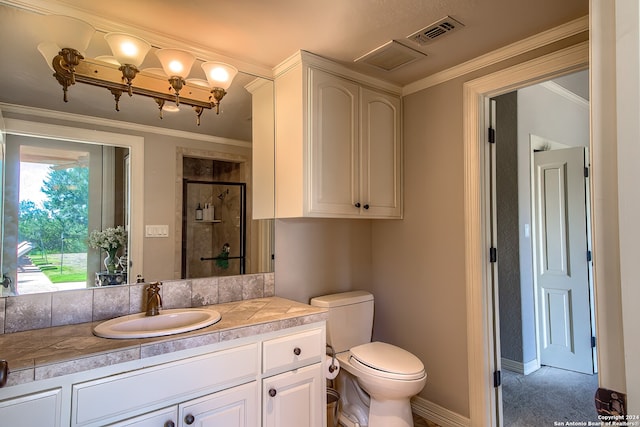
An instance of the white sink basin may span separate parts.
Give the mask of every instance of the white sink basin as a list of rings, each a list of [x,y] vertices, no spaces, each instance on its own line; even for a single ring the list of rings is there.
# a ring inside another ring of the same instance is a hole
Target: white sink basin
[[[93,333],[97,336],[107,338],[121,339],[144,338],[171,335],[191,331],[211,325],[221,320],[221,314],[217,311],[201,308],[187,308],[185,309],[175,309],[161,310],[160,314],[155,316],[148,316],[144,313],[139,313],[112,319],[101,323],[94,327]]]

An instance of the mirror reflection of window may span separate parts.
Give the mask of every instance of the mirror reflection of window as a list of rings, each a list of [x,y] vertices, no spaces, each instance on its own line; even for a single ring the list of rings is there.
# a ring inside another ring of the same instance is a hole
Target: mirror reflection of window
[[[128,149],[118,147],[62,141],[43,140],[38,138],[18,137],[7,140],[7,161],[4,211],[5,223],[3,245],[3,270],[13,277],[12,294],[23,294],[92,287],[106,270],[104,263],[105,252],[88,247],[89,232],[119,225],[127,226]],[[124,282],[128,266],[125,262],[118,267]],[[126,247],[118,255],[126,255]]]

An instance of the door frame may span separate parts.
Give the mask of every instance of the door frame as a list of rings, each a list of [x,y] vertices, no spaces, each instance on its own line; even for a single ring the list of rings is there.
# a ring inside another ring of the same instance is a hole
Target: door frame
[[[562,75],[589,68],[589,42],[583,42],[575,45],[465,83],[463,89],[464,179],[465,239],[465,266],[469,392],[469,411],[472,426],[499,426],[498,411],[500,407],[497,390],[493,385],[493,374],[500,366],[496,359],[494,329],[494,308],[492,304],[491,267],[489,260],[489,249],[490,235],[488,226],[490,201],[490,182],[485,165],[488,160],[488,112],[485,108],[489,98]]]

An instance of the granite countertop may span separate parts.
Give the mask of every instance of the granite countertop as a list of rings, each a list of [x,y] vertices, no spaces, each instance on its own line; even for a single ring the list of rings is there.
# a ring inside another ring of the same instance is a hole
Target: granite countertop
[[[92,328],[100,322],[94,322],[46,328],[0,335],[0,359],[6,359],[10,370],[6,387],[60,376],[172,352],[226,341],[320,321],[326,320],[326,310],[316,307],[278,297],[267,297],[213,305],[203,307],[217,310],[223,315],[219,322],[208,327],[189,332],[161,337],[138,339],[111,339],[101,338],[93,335]]]

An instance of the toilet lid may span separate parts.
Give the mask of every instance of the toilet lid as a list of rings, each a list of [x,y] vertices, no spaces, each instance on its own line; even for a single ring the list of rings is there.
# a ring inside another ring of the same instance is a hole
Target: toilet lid
[[[372,342],[351,348],[350,351],[353,361],[357,362],[361,367],[369,368],[369,371],[373,370],[372,374],[390,378],[410,380],[415,379],[419,379],[425,375],[423,363],[413,354],[403,349],[390,344],[379,342]]]

